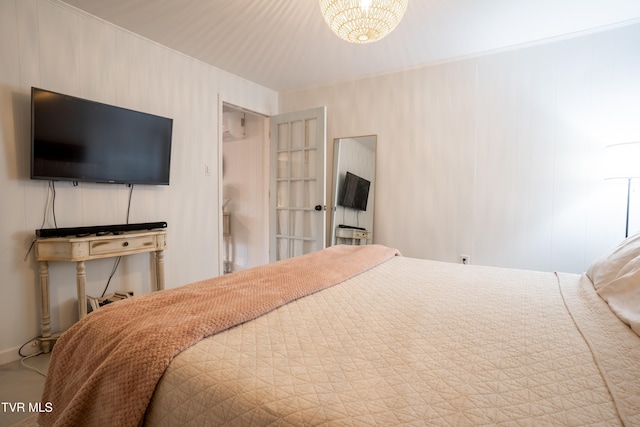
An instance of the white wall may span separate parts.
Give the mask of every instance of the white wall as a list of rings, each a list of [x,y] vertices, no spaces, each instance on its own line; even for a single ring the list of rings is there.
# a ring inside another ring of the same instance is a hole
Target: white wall
[[[47,196],[47,182],[29,180],[30,88],[34,86],[172,118],[174,122],[170,186],[135,186],[129,222],[168,221],[168,250],[165,254],[166,287],[171,288],[218,274],[220,204],[218,103],[220,98],[264,114],[274,114],[278,108],[276,93],[158,45],[80,12],[60,2],[41,0],[0,0],[0,194],[2,198],[0,215],[0,363],[15,359],[17,347],[40,333],[38,268],[32,254],[24,260],[36,229],[41,228]],[[129,189],[121,185],[81,184],[77,187],[61,182],[56,185],[56,219],[59,227],[125,223]],[[51,263],[52,331],[66,328],[77,319],[75,287],[75,266],[64,263]],[[143,254],[123,258],[109,290],[132,289],[137,293],[148,292],[150,281],[150,256]],[[113,265],[113,259],[87,262],[87,294],[101,294]],[[213,170],[211,176],[204,176],[205,163]]]
[[[457,262],[460,254],[470,254],[472,263],[541,270],[584,271],[590,261],[624,238],[625,185],[605,182],[600,171],[602,151],[607,144],[640,139],[640,23],[568,39],[320,88],[280,94],[280,112],[293,111],[317,105],[327,105],[328,139],[369,134],[378,134],[374,241],[399,248],[403,255]]]

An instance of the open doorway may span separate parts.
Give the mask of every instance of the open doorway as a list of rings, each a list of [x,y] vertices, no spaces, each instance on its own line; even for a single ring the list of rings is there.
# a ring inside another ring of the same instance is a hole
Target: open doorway
[[[222,192],[223,226],[222,269],[225,274],[246,269],[267,263],[269,259],[269,225],[268,218],[269,200],[268,196],[269,186],[268,174],[269,160],[269,151],[268,136],[269,118],[264,116],[227,103],[223,103],[222,137]]]

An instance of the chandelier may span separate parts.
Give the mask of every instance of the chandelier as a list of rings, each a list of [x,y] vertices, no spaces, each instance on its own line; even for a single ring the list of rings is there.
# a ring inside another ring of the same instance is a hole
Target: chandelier
[[[394,30],[402,18],[407,8],[408,0],[319,0],[321,12],[326,22],[333,32],[343,39],[353,43],[366,43],[380,40]]]

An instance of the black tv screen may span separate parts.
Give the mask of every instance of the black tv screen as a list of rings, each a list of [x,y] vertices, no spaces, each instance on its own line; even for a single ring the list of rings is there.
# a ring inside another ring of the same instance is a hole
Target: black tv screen
[[[31,102],[32,111],[31,148],[31,179],[112,183],[169,185],[172,130],[172,119],[131,110],[32,87]]]
[[[366,211],[370,185],[371,182],[347,171],[342,188],[341,194],[338,203],[342,206],[359,210]]]

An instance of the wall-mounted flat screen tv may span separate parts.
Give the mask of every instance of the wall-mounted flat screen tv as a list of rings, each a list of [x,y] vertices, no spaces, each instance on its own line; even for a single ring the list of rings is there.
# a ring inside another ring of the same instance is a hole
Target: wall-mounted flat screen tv
[[[348,208],[352,208],[357,210],[366,211],[370,186],[370,181],[349,172],[346,173],[338,203],[340,205]]]
[[[172,132],[172,119],[96,102],[37,88],[32,88],[31,101],[31,179],[62,180],[77,182],[90,182],[159,185],[169,185]]]

